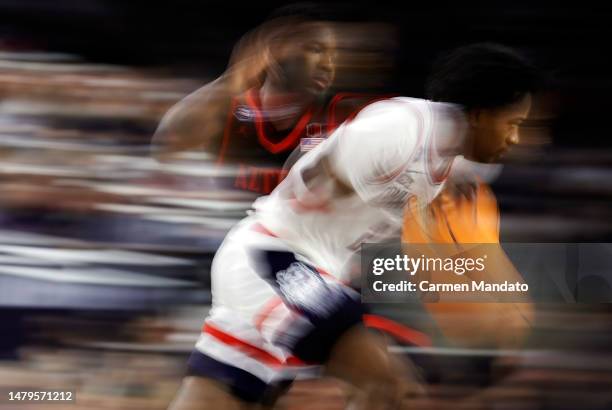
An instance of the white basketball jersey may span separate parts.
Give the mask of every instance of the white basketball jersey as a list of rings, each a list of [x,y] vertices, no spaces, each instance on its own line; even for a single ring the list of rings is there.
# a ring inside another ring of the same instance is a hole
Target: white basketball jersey
[[[342,125],[326,140],[302,157],[292,168],[285,180],[268,196],[260,198],[254,203],[254,211],[249,218],[259,223],[315,265],[342,280],[346,279],[345,265],[363,242],[378,242],[398,234],[402,224],[403,209],[410,197],[415,196],[423,206],[433,200],[440,191],[454,157],[441,155],[436,149],[435,139],[462,138],[465,123],[459,109],[452,105],[411,98],[399,97],[372,104],[361,111],[355,119]],[[331,178],[321,168],[324,161],[338,180]],[[341,189],[343,185],[353,189]]]

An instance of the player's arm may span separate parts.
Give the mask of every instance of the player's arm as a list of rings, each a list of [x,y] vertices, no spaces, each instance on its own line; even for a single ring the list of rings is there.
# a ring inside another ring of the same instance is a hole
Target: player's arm
[[[420,138],[419,122],[414,111],[407,108],[402,102],[395,100],[387,100],[372,104],[361,111],[354,120],[344,124],[337,130],[333,148],[328,158],[328,166],[337,180],[349,190],[356,193],[363,201],[393,212],[401,216],[403,206],[411,188],[408,184],[395,184],[417,149],[417,142]]]
[[[152,153],[157,159],[162,160],[170,159],[176,153],[193,150],[214,151],[222,137],[228,110],[231,104],[231,95],[227,86],[226,79],[221,78],[197,90],[180,101],[169,110],[162,119],[152,139]]]
[[[249,89],[260,84],[263,73],[270,65],[270,60],[267,42],[262,40],[259,30],[255,30],[242,38],[234,48],[228,70],[219,78],[195,91],[174,105],[163,117],[152,139],[152,154],[158,159],[162,160],[170,158],[174,154],[190,150],[201,150],[216,154],[220,146],[227,120],[228,112],[231,108],[232,99]]]

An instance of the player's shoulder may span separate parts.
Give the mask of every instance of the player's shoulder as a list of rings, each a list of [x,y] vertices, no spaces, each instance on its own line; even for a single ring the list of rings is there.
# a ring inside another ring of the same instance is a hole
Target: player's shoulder
[[[237,95],[232,91],[227,79],[222,76],[200,88],[186,97],[185,102],[193,102],[197,104],[194,105],[199,105],[198,103],[203,103],[210,107],[211,106],[225,106],[229,104],[233,98]]]
[[[360,115],[364,118],[368,118],[378,123],[381,128],[386,129],[391,129],[396,127],[398,131],[410,129],[420,135],[426,133],[435,123],[437,128],[447,128],[455,130],[458,124],[462,129],[465,118],[461,107],[455,104],[446,103],[411,97],[395,97],[373,103],[361,111]]]
[[[407,97],[394,97],[375,102],[362,109],[349,126],[354,130],[364,133],[373,133],[379,136],[386,136],[390,137],[395,136],[408,138],[413,135],[418,134],[422,132],[429,112],[427,108],[428,101]]]
[[[364,108],[373,103],[393,97],[396,95],[384,94],[363,93],[347,92],[340,92],[328,97],[326,102],[329,112],[340,118],[345,114],[346,119],[351,118]]]
[[[387,121],[394,118],[399,121],[406,120],[415,117],[422,117],[428,113],[430,109],[431,101],[409,97],[391,97],[373,102],[362,109],[359,114],[360,117],[378,117],[382,120]]]
[[[209,120],[211,115],[217,112],[216,108],[227,105],[231,97],[228,92],[227,88],[221,78],[216,79],[216,80],[206,84],[187,95],[175,104],[166,114],[166,120],[172,123],[180,122],[189,119],[198,118],[203,116],[203,114],[208,114]]]
[[[415,151],[422,138],[425,130],[423,122],[419,117],[421,110],[412,110],[406,106],[408,100],[401,97],[394,97],[373,103],[364,108],[353,120],[346,123],[339,129],[337,147],[338,155],[350,168],[358,165],[362,167],[368,162],[376,167],[397,169],[405,163],[409,153]],[[415,99],[411,99],[410,104],[421,104]]]
[[[405,113],[407,111],[417,112],[423,116],[431,116],[436,114],[453,113],[460,111],[460,106],[451,103],[439,102],[419,98],[407,97],[396,97],[389,100],[393,105],[389,104],[389,107],[394,106],[396,111],[401,111]]]

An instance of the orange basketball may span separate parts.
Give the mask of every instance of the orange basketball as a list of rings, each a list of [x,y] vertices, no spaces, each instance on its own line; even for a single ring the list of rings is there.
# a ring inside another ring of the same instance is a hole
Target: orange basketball
[[[473,196],[469,199],[452,195],[445,190],[433,202],[422,208],[414,196],[410,199],[404,213],[404,221],[402,233],[402,241],[406,243],[499,243],[499,212],[496,199],[490,188],[483,184],[479,184]]]
[[[425,207],[420,206],[415,197],[410,200],[405,210],[401,242],[423,244],[450,244],[499,243],[499,225],[500,217],[496,199],[490,188],[480,183],[471,199],[456,196],[444,191],[431,203]],[[425,309],[430,313],[440,330],[451,343],[463,346],[515,347],[520,345],[529,327],[529,323],[533,313],[530,304],[514,303],[439,302],[424,304]]]

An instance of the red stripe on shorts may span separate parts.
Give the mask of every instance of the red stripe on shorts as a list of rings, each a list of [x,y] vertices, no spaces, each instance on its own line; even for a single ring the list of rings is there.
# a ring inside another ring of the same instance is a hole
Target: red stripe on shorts
[[[266,364],[275,367],[286,365],[304,365],[304,362],[293,356],[289,357],[284,361],[274,356],[268,352],[260,348],[235,337],[227,333],[208,323],[205,323],[202,329],[203,332],[208,334],[225,344],[236,348],[253,358]]]
[[[429,336],[423,333],[410,328],[389,319],[377,315],[365,314],[363,317],[363,321],[366,326],[367,327],[383,331],[394,337],[400,341],[420,347],[428,347],[432,346],[432,342]]]

